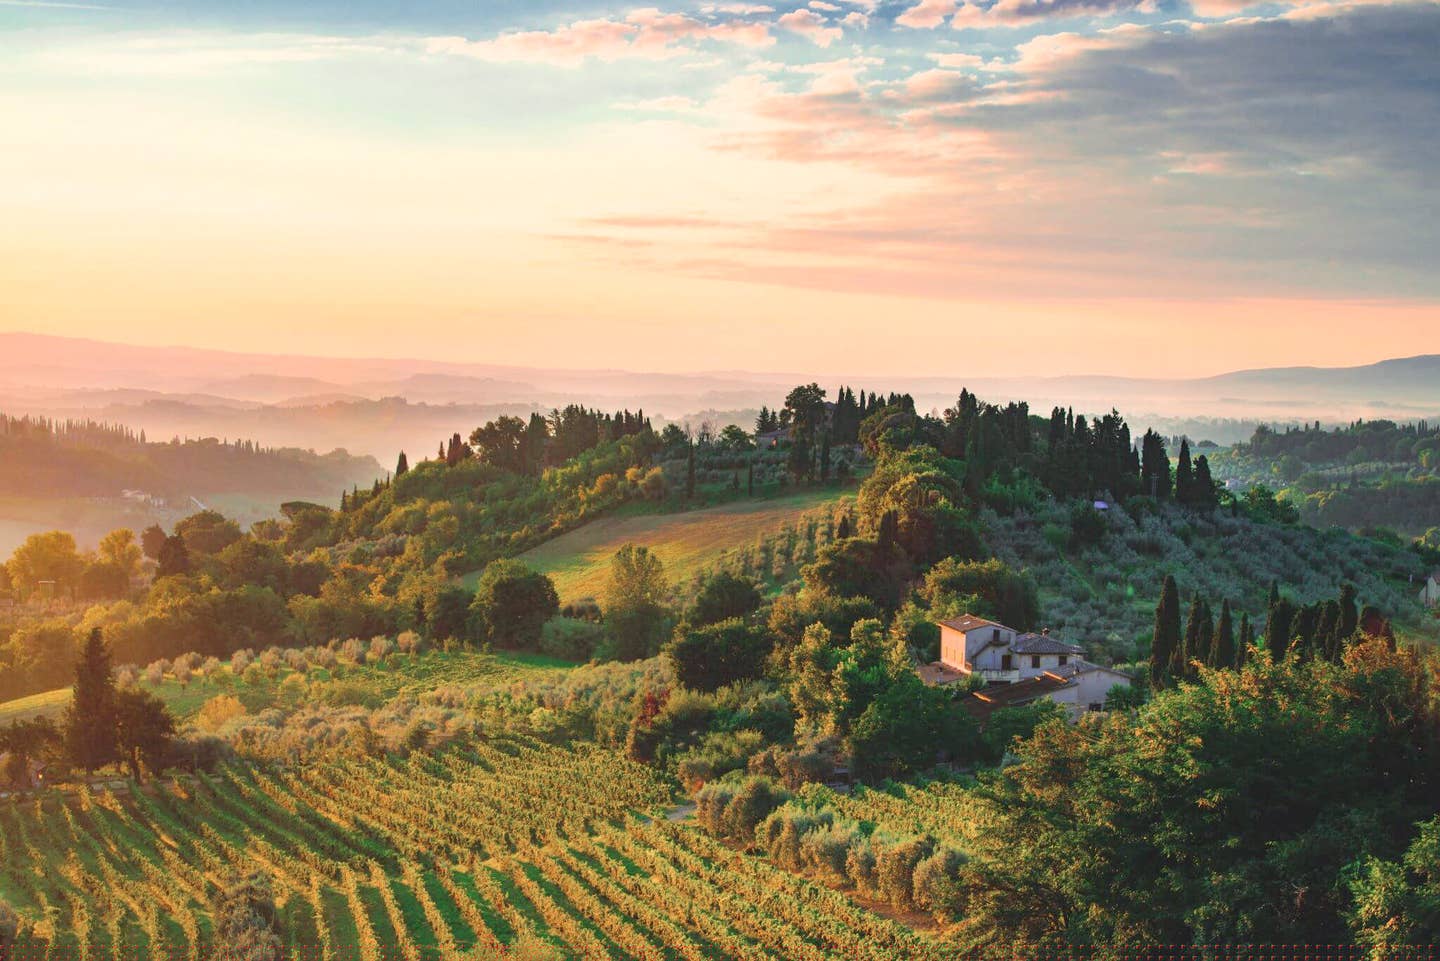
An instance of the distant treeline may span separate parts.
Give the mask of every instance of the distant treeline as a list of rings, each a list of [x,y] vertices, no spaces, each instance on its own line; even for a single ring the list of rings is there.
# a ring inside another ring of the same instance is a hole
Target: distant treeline
[[[11,468],[0,473],[0,494],[39,497],[114,497],[129,489],[163,498],[222,493],[312,492],[318,494],[372,480],[381,470],[371,457],[355,457],[340,449],[324,455],[293,448],[265,448],[250,440],[190,439],[151,443],[144,434],[123,426],[87,420],[58,420],[0,415],[0,457]]]

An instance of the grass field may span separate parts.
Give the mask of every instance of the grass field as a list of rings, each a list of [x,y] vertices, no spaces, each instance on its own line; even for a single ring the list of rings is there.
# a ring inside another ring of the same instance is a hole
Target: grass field
[[[6,725],[14,721],[25,720],[41,716],[58,718],[70,700],[71,692],[69,687],[45,692],[5,702],[0,702],[0,726]]]
[[[753,543],[757,537],[791,522],[807,510],[838,500],[852,490],[832,488],[806,491],[773,499],[740,501],[685,513],[618,515],[597,520],[520,555],[522,560],[553,578],[563,603],[598,596],[606,580],[612,555],[626,542],[649,547],[664,562],[667,578],[673,583],[684,581],[723,551]],[[464,577],[466,587],[473,587],[478,580],[479,571]]]

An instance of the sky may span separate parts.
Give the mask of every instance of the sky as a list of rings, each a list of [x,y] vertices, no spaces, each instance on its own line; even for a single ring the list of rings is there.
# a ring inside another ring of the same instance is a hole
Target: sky
[[[576,0],[333,0],[125,0],[90,3],[0,0],[0,327],[139,343],[346,356],[415,356],[525,365],[673,370],[799,370],[957,376],[1086,373],[1189,376],[1260,366],[1355,364],[1440,350],[1440,4],[1362,0],[805,0],[636,4]]]

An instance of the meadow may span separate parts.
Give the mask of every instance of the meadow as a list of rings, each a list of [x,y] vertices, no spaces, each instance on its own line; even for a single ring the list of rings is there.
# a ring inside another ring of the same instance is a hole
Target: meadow
[[[819,488],[764,500],[745,500],[689,512],[672,514],[622,513],[592,522],[519,555],[521,560],[552,578],[563,603],[597,597],[603,589],[614,553],[627,542],[645,546],[659,556],[672,583],[687,581],[726,551],[741,548],[797,519],[807,511],[838,501],[844,493],[836,488]],[[478,571],[464,578],[465,585],[471,588],[480,576]]]

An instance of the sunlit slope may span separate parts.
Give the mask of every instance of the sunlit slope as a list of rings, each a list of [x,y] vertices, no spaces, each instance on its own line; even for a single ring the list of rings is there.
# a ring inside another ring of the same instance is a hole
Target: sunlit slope
[[[746,500],[685,513],[618,516],[600,519],[545,543],[520,556],[522,560],[553,578],[563,603],[600,595],[614,554],[626,542],[648,547],[662,559],[670,582],[682,581],[726,551],[753,543],[757,537],[788,524],[808,510],[840,499],[848,490],[829,488],[762,500]],[[467,586],[476,583],[479,573],[466,577]]]

